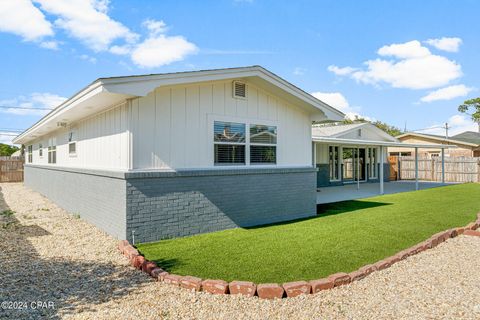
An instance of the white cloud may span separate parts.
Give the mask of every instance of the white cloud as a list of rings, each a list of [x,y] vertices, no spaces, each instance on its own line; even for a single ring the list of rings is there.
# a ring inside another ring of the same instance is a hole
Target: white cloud
[[[478,124],[474,123],[467,115],[461,114],[457,114],[448,118],[447,122],[449,125],[449,135],[450,137],[457,134],[467,131],[471,131],[478,132]],[[445,135],[445,129],[441,127],[444,127],[444,123],[432,125],[430,129],[423,130],[418,133],[424,133],[441,135]]]
[[[10,108],[0,109],[0,112],[13,114],[20,115],[39,115],[43,116],[50,111],[41,109],[52,109],[64,102],[66,98],[55,94],[49,93],[33,93],[29,96],[20,96],[12,99],[0,101],[0,105],[8,107],[12,107]],[[19,109],[19,107],[24,108],[32,108],[30,109]]]
[[[78,57],[81,59],[87,61],[93,64],[95,64],[97,61],[98,60],[94,57],[92,57],[86,54],[83,54]]]
[[[429,102],[441,100],[450,100],[459,97],[463,97],[473,90],[473,88],[468,87],[462,84],[458,85],[454,85],[436,90],[429,93],[425,96],[420,99],[420,101],[425,102]]]
[[[182,36],[169,36],[162,35],[147,39],[136,47],[133,51],[131,57],[133,62],[140,67],[157,67],[169,64],[173,62],[183,60],[188,55],[196,53],[198,50],[194,44],[189,42]]]
[[[103,0],[33,0],[40,4],[42,10],[59,17],[55,21],[55,26],[66,30],[71,36],[80,40],[85,43],[88,47],[95,51],[103,51],[108,49],[111,43],[119,39],[128,42],[133,42],[139,37],[122,24],[114,20],[107,15],[109,1]]]
[[[427,48],[422,46],[420,42],[416,40],[411,41],[404,43],[387,45],[380,48],[377,52],[380,56],[392,56],[400,59],[417,58],[425,57],[430,55],[431,53]]]
[[[0,143],[2,143],[12,145],[12,142],[13,138],[19,134],[19,132],[4,131],[0,131]]]
[[[443,37],[439,39],[429,39],[424,42],[440,50],[441,50],[449,52],[458,52],[459,48],[459,47],[462,43],[462,39],[457,37]]]
[[[347,67],[340,68],[340,67],[333,65],[331,65],[327,67],[328,71],[332,72],[337,75],[342,76],[350,74],[355,71],[358,70],[357,68]]]
[[[54,50],[58,50],[58,42],[56,41],[43,41],[45,42],[41,42],[40,45],[42,48]]]
[[[347,119],[355,120],[357,118],[362,118],[368,120],[372,120],[372,118],[359,114],[361,107],[352,107],[347,100],[344,95],[338,92],[329,92],[331,93],[323,92],[312,92],[311,95],[333,107],[345,113]]]
[[[151,68],[166,65],[174,62],[183,60],[187,56],[198,52],[197,46],[181,36],[167,36],[164,32],[169,29],[163,21],[149,20],[144,21],[143,26],[148,29],[149,35],[144,41],[136,44],[128,44],[120,46],[112,46],[109,52],[119,55],[130,55],[131,59],[137,66],[145,68]]]
[[[0,31],[12,33],[20,36],[27,41],[37,41],[43,38],[54,34],[51,23],[46,19],[43,13],[28,0],[2,0],[0,3]]]
[[[160,20],[161,21],[151,19],[147,19],[141,24],[150,31],[150,36],[154,36],[165,33],[168,29],[164,21]]]
[[[306,69],[305,68],[297,67],[295,68],[294,69],[293,74],[299,76],[304,75],[306,71]]]
[[[446,85],[451,81],[462,76],[461,66],[454,61],[448,59],[442,56],[431,54],[429,50],[421,45],[418,41],[412,41],[402,44],[394,44],[380,48],[377,53],[382,56],[393,56],[393,60],[378,59],[365,61],[366,69],[362,70],[352,70],[356,68],[348,67],[340,68],[336,66],[330,66],[328,70],[338,75],[347,75],[359,82],[367,84],[377,85],[385,83],[395,88],[422,89],[434,88]]]

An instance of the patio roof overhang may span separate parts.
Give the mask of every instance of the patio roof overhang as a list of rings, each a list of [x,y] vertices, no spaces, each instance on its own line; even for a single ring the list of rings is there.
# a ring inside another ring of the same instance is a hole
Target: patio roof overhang
[[[326,143],[347,145],[356,146],[378,146],[393,147],[416,148],[429,148],[444,149],[457,148],[457,145],[432,144],[416,144],[397,142],[380,141],[370,140],[348,139],[343,138],[321,137],[317,136],[313,136],[312,139],[313,142]]]

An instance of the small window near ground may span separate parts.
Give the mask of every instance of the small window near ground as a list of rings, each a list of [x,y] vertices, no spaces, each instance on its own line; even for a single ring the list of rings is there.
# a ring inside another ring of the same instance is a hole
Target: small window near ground
[[[246,125],[241,123],[214,121],[214,161],[215,165],[245,165],[246,139]]]
[[[32,163],[33,159],[33,146],[31,145],[30,144],[27,148],[27,152],[28,158],[27,156],[28,163]]]
[[[277,138],[277,126],[255,125],[250,125],[250,164],[276,164],[277,154],[276,150]]]

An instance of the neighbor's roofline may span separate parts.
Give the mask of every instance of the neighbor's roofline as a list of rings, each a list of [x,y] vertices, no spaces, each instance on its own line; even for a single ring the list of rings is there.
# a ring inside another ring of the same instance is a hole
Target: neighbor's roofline
[[[189,71],[169,73],[124,76],[99,78],[80,90],[71,97],[55,108],[11,141],[15,143],[26,136],[33,130],[39,127],[49,119],[82,97],[95,90],[100,88],[105,85],[126,83],[131,82],[147,81],[159,79],[167,80],[170,79],[185,78],[199,76],[203,76],[225,74],[234,74],[240,72],[247,72],[256,71],[261,73],[292,90],[297,96],[297,98],[303,98],[304,101],[311,104],[316,107],[322,107],[327,109],[340,117],[344,117],[345,114],[326,103],[318,99],[296,86],[273,73],[258,65],[252,66],[231,68]]]
[[[477,144],[466,142],[459,140],[447,138],[440,136],[436,137],[432,135],[428,135],[419,133],[412,132],[408,132],[403,134],[396,136],[397,139],[399,139],[410,135],[415,136],[431,139],[444,141],[447,142],[457,143],[459,144],[477,147],[480,144]]]
[[[446,149],[457,148],[457,145],[429,144],[414,144],[398,142],[379,141],[371,140],[366,140],[350,139],[329,137],[317,136],[312,136],[312,141],[316,142],[320,142],[336,144],[340,144],[356,146],[366,146],[370,145],[377,146],[396,147],[415,148],[415,147],[420,148],[435,148]]]

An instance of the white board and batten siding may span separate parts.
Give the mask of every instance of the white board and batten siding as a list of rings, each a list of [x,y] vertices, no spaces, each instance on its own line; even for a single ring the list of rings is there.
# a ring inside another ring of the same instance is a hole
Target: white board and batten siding
[[[113,170],[186,169],[214,168],[213,122],[217,120],[252,124],[277,126],[277,166],[311,166],[311,121],[308,113],[268,92],[251,84],[247,84],[247,99],[235,99],[232,94],[232,80],[200,83],[184,86],[159,87],[146,96],[128,100],[124,103],[71,124],[25,145],[33,145],[33,164],[48,165],[48,151],[49,139],[55,140],[57,156],[56,166]],[[71,131],[76,142],[76,155],[69,154],[69,137]],[[39,143],[43,145],[43,156],[39,157]]]
[[[247,99],[235,99],[232,94],[232,81],[221,81],[190,85],[159,88],[145,97],[131,99],[131,125],[133,152],[133,169],[168,169],[213,168],[214,164],[213,122],[217,120],[252,124],[277,126],[277,166],[311,166],[311,121],[308,114],[301,109],[251,84],[247,84]]]
[[[128,104],[124,103],[107,110],[73,123],[65,128],[60,128],[48,135],[40,137],[27,145],[33,145],[33,164],[48,165],[48,147],[51,140],[56,146],[56,166],[80,168],[85,168],[115,170],[125,170],[129,168],[128,149],[129,144],[128,123]],[[69,154],[69,139],[70,133],[73,133],[73,139],[76,143],[76,154]],[[44,156],[40,157],[39,147],[41,143]]]

